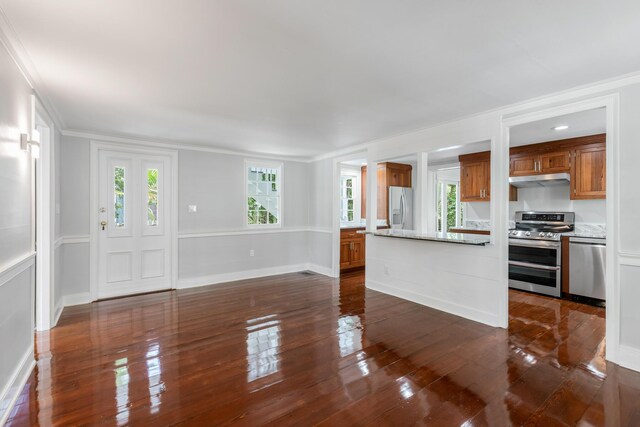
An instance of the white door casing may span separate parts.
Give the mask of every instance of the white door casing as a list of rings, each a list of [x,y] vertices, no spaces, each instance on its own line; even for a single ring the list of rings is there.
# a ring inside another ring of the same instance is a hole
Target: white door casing
[[[92,205],[94,212],[92,223],[92,241],[95,235],[96,245],[92,245],[98,255],[94,260],[95,276],[95,285],[92,290],[92,299],[98,299],[174,288],[175,250],[174,173],[175,155],[159,154],[143,149],[138,150],[96,147],[96,167],[92,172],[97,194]],[[150,192],[157,194],[156,203],[150,203]],[[156,177],[155,186],[150,181],[149,170]]]

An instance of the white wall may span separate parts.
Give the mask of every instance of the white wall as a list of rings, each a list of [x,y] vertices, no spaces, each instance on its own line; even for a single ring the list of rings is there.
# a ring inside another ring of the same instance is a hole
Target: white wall
[[[620,329],[620,345],[619,354],[620,362],[639,371],[640,369],[640,311],[637,307],[640,303],[639,280],[640,274],[640,217],[640,191],[638,191],[638,182],[640,182],[640,168],[638,168],[638,159],[640,159],[640,114],[640,83],[620,89],[620,145],[618,170],[620,175],[619,188],[619,201],[620,205],[616,212],[620,219],[615,231],[619,234],[619,274],[617,282],[620,292]]]
[[[307,163],[283,161],[283,228],[265,231],[246,230],[244,226],[245,213],[244,168],[245,156],[179,149],[178,192],[178,287],[191,286],[288,271],[295,271],[306,268],[310,262],[309,245],[310,234],[323,234],[309,231],[309,208],[311,171]],[[90,139],[64,135],[61,158],[62,212],[61,227],[65,242],[62,249],[64,293],[67,303],[79,303],[89,301],[89,219]],[[188,213],[188,205],[197,205],[197,213]],[[331,265],[319,256],[317,260],[327,268]],[[250,256],[250,250],[254,250],[254,256]],[[315,236],[311,240],[317,241],[319,237]]]
[[[20,150],[20,133],[28,133],[31,128],[31,89],[6,51],[0,48],[0,130],[0,212],[0,392],[0,425],[6,415],[6,409],[16,395],[21,382],[28,373],[33,364],[33,302],[34,284],[32,218],[32,180],[33,173],[30,160],[26,153]]]
[[[55,219],[54,217],[54,245],[53,260],[52,260],[54,271],[52,301],[54,320],[54,327],[63,308],[62,271],[63,258],[61,218],[61,181],[60,177],[61,159],[61,146],[62,136],[59,130],[57,128],[53,134],[55,183],[54,181],[55,193],[55,198],[50,202],[54,204]]]
[[[605,200],[570,200],[570,189],[569,184],[555,187],[523,188],[518,188],[518,201],[509,203],[510,211],[510,220],[514,220],[515,212],[521,210],[550,211],[567,211],[576,213],[576,223],[606,224],[606,204]]]
[[[490,221],[491,209],[491,202],[465,202],[465,220],[486,221]]]

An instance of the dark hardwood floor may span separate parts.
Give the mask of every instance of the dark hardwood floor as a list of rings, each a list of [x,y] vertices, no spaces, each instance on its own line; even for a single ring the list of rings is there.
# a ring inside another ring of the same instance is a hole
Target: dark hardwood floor
[[[640,425],[640,374],[604,361],[604,310],[571,302],[511,291],[509,331],[489,327],[364,288],[362,271],[344,275],[340,281],[313,274],[298,273],[201,288],[144,295],[66,308],[56,329],[36,335],[37,365],[12,414],[8,425],[248,425],[408,425],[419,424],[443,426],[570,425]]]

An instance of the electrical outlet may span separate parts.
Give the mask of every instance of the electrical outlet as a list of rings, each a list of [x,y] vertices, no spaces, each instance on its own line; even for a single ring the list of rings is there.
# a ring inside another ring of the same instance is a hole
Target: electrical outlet
[[[255,255],[255,252],[252,248],[249,252],[249,256],[252,257]]]
[[[188,213],[196,213],[197,211],[197,205],[188,205]]]

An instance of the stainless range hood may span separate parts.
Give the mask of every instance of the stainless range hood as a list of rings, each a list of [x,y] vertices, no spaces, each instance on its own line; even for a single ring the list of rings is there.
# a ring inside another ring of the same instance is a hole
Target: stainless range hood
[[[543,187],[565,185],[569,184],[570,180],[570,174],[566,173],[558,173],[554,174],[534,175],[525,176],[509,177],[509,183],[514,186],[520,188],[533,187]]]

